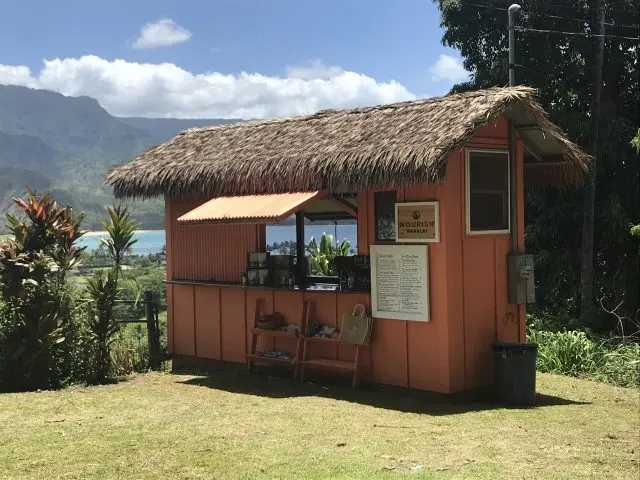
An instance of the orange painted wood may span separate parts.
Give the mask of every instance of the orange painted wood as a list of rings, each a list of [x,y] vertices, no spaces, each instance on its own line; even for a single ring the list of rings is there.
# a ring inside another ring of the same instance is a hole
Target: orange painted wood
[[[220,288],[212,286],[194,286],[195,292],[195,316],[197,357],[221,360],[220,316]]]
[[[372,357],[372,373],[373,381],[379,383],[399,386],[408,387],[407,351],[407,322],[400,320],[374,319],[373,326],[371,355]]]
[[[441,226],[441,241],[423,246],[428,250],[429,268],[430,322],[407,322],[407,354],[408,386],[413,388],[443,392],[447,392],[449,388],[449,352],[447,339],[448,335],[448,312],[447,297],[448,293],[447,276],[447,239],[446,232],[442,232],[442,217],[445,212],[440,212]],[[436,200],[441,202],[443,185],[436,185],[404,187],[404,201],[423,201]]]
[[[491,344],[495,339],[496,331],[495,320],[496,316],[495,303],[495,280],[494,238],[466,238],[463,247],[464,277],[465,340],[466,358],[466,388],[472,388],[493,382],[493,362]]]
[[[273,305],[273,290],[264,290],[251,288],[247,288],[245,296],[247,335],[247,346],[250,346],[250,342],[252,337],[251,330],[254,325],[256,302],[259,298],[261,302],[261,314],[269,313],[273,313],[274,310]],[[257,351],[262,351],[274,349],[275,343],[273,338],[263,337],[259,337],[257,340]],[[248,354],[250,350],[248,347],[247,352]]]
[[[440,209],[441,223],[441,240],[446,246],[447,319],[448,339],[447,347],[449,360],[448,365],[449,378],[448,385],[449,392],[456,392],[464,389],[465,383],[465,347],[464,296],[462,248],[465,228],[464,205],[464,152],[459,151],[449,159],[447,167],[447,181],[443,184]],[[441,281],[442,275],[439,275],[440,280],[435,279],[433,272],[430,278],[431,282]]]
[[[518,248],[520,252],[525,252],[525,230],[524,207],[524,150],[521,140],[516,143],[517,171],[516,177],[517,185],[516,189],[518,193],[517,199],[518,233]],[[526,342],[526,305],[517,306],[519,323],[519,338],[520,342]]]
[[[287,324],[297,325],[302,326],[303,322],[302,316],[303,312],[303,294],[300,292],[294,292],[282,290],[274,290],[274,311],[280,312],[285,318]],[[279,338],[275,338],[274,348],[281,351],[295,354],[297,342],[293,339]]]
[[[495,255],[495,292],[496,314],[496,339],[500,341],[511,342],[519,342],[519,322],[517,306],[508,304],[507,256],[510,250],[510,238],[500,237],[495,239],[494,243]]]
[[[330,327],[339,328],[337,321],[336,304],[338,294],[326,293],[304,293],[304,299],[309,302],[310,314],[309,318],[311,322],[316,321],[320,324]],[[337,346],[319,343],[310,345],[309,355],[312,356],[337,359]]]
[[[370,207],[369,206],[367,191],[362,191],[357,194],[358,211],[357,222],[357,240],[358,254],[363,255],[368,255],[369,251],[368,249],[369,245],[368,239],[369,211]]]
[[[170,216],[168,221],[170,225],[172,246],[172,278],[180,279],[233,281],[240,281],[242,273],[246,270],[246,259],[248,251],[264,251],[264,225],[254,224],[202,225],[192,225],[178,224],[177,218],[202,203],[205,199],[178,200],[170,198],[168,211]]]
[[[222,287],[221,290],[221,354],[222,360],[231,362],[244,363],[246,359],[247,346],[246,348],[247,331],[245,305],[245,289],[241,288],[226,288]]]
[[[173,284],[167,284],[166,287],[167,316],[167,345],[168,349],[171,354],[175,353],[174,342],[174,317],[173,313],[174,305]]]
[[[472,138],[469,143],[473,143],[477,138],[495,138],[504,140],[508,140],[508,121],[503,118],[499,118],[493,122],[482,127],[476,132]]]
[[[195,331],[194,328],[194,314],[193,291],[193,286],[189,285],[176,285],[173,286],[174,296],[173,295],[174,306],[174,352],[177,354],[194,356],[196,352],[194,338]]]

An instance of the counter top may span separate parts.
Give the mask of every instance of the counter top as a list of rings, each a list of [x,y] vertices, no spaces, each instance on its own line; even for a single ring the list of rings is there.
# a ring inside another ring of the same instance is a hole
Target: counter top
[[[302,288],[298,286],[292,287],[294,288],[288,287],[270,286],[266,285],[262,286],[258,285],[246,285],[236,282],[213,281],[197,280],[174,279],[172,280],[166,280],[165,283],[170,284],[197,285],[204,285],[221,287],[253,289],[270,290],[276,290],[300,292],[320,292],[348,294],[349,293],[370,293],[367,291],[345,291],[339,290],[339,286],[334,284],[315,284]]]

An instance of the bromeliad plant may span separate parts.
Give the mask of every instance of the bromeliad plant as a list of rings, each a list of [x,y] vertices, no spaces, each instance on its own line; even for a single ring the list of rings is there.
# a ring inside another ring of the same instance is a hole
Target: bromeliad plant
[[[321,237],[319,246],[314,237],[311,237],[309,244],[307,246],[307,252],[310,256],[312,272],[316,274],[325,276],[337,274],[335,263],[336,256],[347,256],[350,252],[351,242],[345,239],[339,244],[334,245],[334,240],[332,235],[323,233]]]
[[[78,262],[83,249],[74,245],[83,233],[78,229],[83,216],[75,215],[69,207],[62,207],[48,195],[37,195],[30,191],[24,199],[13,198],[14,203],[26,218],[22,219],[7,213],[7,227],[13,239],[0,246],[0,286],[3,302],[3,309],[0,328],[0,381],[14,389],[56,388],[62,380],[57,370],[55,349],[66,340],[64,333],[65,322],[69,320],[65,306],[69,304],[66,299],[67,292],[65,283],[67,273]]]

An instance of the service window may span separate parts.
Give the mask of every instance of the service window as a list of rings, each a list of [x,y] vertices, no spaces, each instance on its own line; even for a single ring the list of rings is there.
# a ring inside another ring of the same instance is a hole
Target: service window
[[[508,233],[510,229],[509,218],[509,156],[507,151],[473,150],[468,150],[466,158],[466,229],[468,234]]]
[[[375,192],[374,197],[375,231],[375,237],[376,241],[395,241],[395,205],[397,196],[395,191],[383,191],[379,192]]]

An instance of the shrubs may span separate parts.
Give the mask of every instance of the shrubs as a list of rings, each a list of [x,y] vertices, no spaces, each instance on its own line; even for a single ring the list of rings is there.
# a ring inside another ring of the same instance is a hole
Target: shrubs
[[[612,338],[601,340],[593,339],[587,332],[579,330],[571,330],[549,331],[536,329],[542,322],[538,319],[531,318],[527,337],[528,341],[538,344],[538,352],[537,369],[541,372],[553,373],[588,378],[627,387],[640,387],[640,345],[628,339],[620,338]]]
[[[133,235],[136,225],[129,217],[126,209],[118,207],[108,209],[108,221],[103,224],[111,236],[104,242],[113,262],[109,271],[100,271],[88,281],[86,289],[75,288],[67,279],[68,272],[78,264],[82,249],[74,246],[81,235],[80,224],[82,217],[75,215],[71,209],[59,206],[49,195],[38,196],[30,192],[25,200],[13,199],[25,217],[24,221],[7,214],[7,225],[13,238],[0,247],[0,390],[13,390],[56,389],[72,383],[105,383],[132,371],[132,355],[119,331],[119,324],[114,317],[116,300],[120,294],[119,281],[121,261],[135,242]]]

